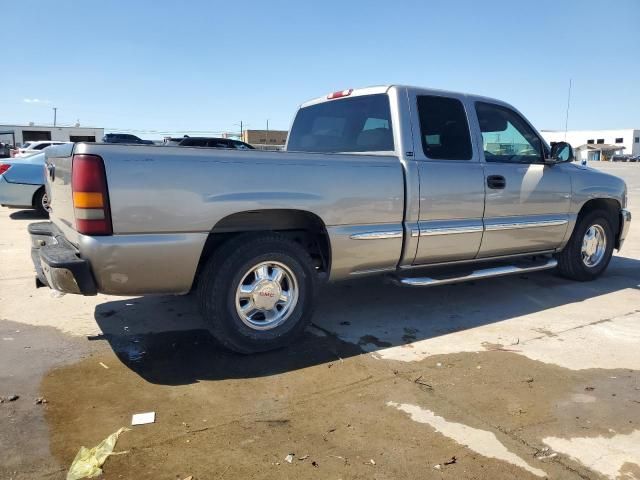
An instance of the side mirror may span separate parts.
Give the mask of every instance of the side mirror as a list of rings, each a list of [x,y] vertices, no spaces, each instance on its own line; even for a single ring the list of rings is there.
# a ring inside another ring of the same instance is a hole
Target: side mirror
[[[551,151],[550,158],[546,159],[546,163],[559,163],[573,161],[575,158],[573,150],[570,144],[566,142],[551,142]]]

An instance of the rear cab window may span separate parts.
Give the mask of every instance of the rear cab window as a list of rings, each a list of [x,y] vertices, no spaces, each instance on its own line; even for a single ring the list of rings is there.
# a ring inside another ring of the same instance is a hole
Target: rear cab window
[[[429,159],[438,160],[472,160],[473,154],[469,126],[464,106],[460,100],[450,97],[430,95],[417,95],[417,102],[420,127],[421,142],[424,155]]]
[[[301,108],[297,114],[292,127],[287,147],[289,151],[346,153],[355,152],[394,151],[394,143],[389,98],[387,94],[373,94],[332,100]]]

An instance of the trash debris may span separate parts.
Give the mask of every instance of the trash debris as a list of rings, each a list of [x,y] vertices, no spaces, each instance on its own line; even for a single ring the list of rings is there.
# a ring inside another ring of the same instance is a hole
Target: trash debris
[[[0,403],[7,402],[12,402],[17,400],[20,398],[19,395],[13,394],[7,397],[0,397]]]
[[[586,388],[585,386],[585,391],[591,391],[595,390],[595,387],[591,386],[587,386]]]
[[[534,378],[533,377],[529,377],[524,380],[527,383],[532,383],[534,382]]]
[[[182,480],[193,480],[193,476],[191,475],[187,477]]]
[[[372,465],[376,465],[376,463],[374,459],[370,459],[369,463]]]
[[[103,362],[99,362],[99,366],[100,364],[103,368],[108,369],[110,368],[104,363]]]
[[[35,404],[38,405],[43,404],[47,404],[48,402],[46,398],[42,397],[37,397],[35,401]]]
[[[441,465],[439,464],[436,465],[435,464],[433,468],[439,470],[441,469]]]
[[[66,480],[77,480],[95,477],[102,473],[101,467],[109,456],[127,453],[128,452],[120,452],[114,453],[113,450],[120,434],[131,429],[123,427],[106,438],[96,446],[90,449],[82,446],[75,457],[67,474]]]
[[[155,412],[144,412],[146,413],[133,414],[131,424],[132,426],[139,425],[149,424],[155,422]]]
[[[445,462],[444,461],[444,465],[451,465],[457,463],[457,458],[454,456],[452,456],[450,460]]]
[[[298,460],[302,461],[308,458],[309,458],[310,455],[306,454],[308,455],[304,455],[298,458]]]
[[[312,461],[312,466],[317,467],[319,466],[317,462],[316,461]]]
[[[422,375],[421,375],[415,379],[414,382],[415,383],[426,387],[429,389],[433,389],[432,385],[426,382],[427,381],[423,379]]]
[[[54,289],[51,289],[50,296],[53,298],[61,298],[66,295],[62,292]]]
[[[290,453],[285,457],[285,461],[289,463],[292,463],[293,459],[295,455],[295,454]]]
[[[437,367],[441,367],[443,365],[441,364],[443,363],[440,362],[436,363],[436,365]]]
[[[5,341],[12,341],[15,339],[12,337],[3,337],[2,340]]]

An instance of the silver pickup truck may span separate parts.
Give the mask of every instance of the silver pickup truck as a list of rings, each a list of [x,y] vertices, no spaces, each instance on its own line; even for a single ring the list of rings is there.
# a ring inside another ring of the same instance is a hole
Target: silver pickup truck
[[[201,310],[217,340],[235,351],[249,353],[280,347],[292,341],[310,321],[318,288],[321,283],[385,273],[401,286],[430,286],[553,268],[564,276],[581,281],[595,279],[606,269],[614,248],[620,249],[630,224],[625,183],[618,178],[574,164],[572,147],[562,142],[550,147],[518,111],[502,101],[472,95],[402,86],[385,86],[341,91],[304,103],[295,116],[285,152],[219,150],[210,148],[80,143],[47,149],[47,187],[51,208],[51,222],[30,224],[32,255],[39,283],[66,293],[93,295],[185,294],[196,289]]]

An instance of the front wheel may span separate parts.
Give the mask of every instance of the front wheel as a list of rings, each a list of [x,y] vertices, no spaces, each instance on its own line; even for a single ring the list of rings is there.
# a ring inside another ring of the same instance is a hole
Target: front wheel
[[[210,325],[210,329],[215,338],[226,347],[234,351],[247,354],[275,349],[288,345],[303,331],[310,321],[313,310],[317,283],[317,275],[310,256],[302,246],[278,234],[263,234],[257,235],[245,234],[231,240],[220,248],[207,262],[200,277],[198,293],[201,312]]]
[[[568,243],[564,249],[558,256],[558,268],[560,273],[567,278],[582,281],[593,280],[603,273],[611,259],[615,242],[614,231],[609,214],[603,210],[598,210],[588,213],[580,218]]]

